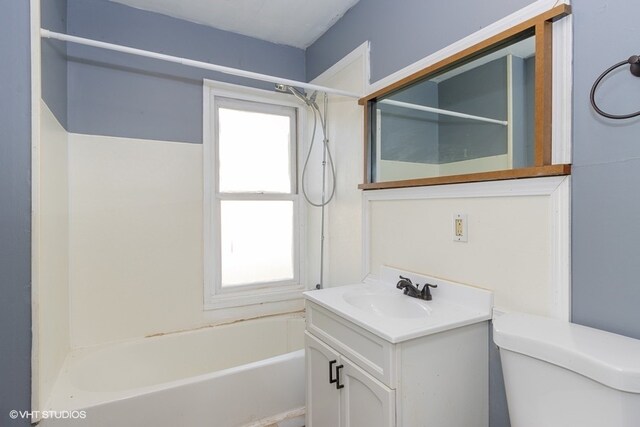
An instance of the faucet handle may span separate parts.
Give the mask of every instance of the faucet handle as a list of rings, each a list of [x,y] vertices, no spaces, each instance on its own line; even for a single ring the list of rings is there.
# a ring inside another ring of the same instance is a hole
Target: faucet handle
[[[429,284],[425,282],[424,286],[420,292],[422,299],[429,301],[432,300],[432,296],[429,288],[437,288],[437,285],[435,285]]]
[[[399,275],[399,277],[401,280],[405,280],[406,281],[410,284],[412,284],[411,278],[410,280],[409,278]]]

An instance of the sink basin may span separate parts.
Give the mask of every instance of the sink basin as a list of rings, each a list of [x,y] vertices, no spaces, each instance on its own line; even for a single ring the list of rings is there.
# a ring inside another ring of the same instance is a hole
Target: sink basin
[[[430,314],[431,308],[424,302],[401,294],[381,293],[360,293],[348,292],[343,295],[344,301],[357,308],[366,311],[385,317],[402,318],[410,319],[423,318]]]
[[[329,287],[319,290],[311,290],[304,293],[307,305],[307,324],[328,321],[326,316],[342,318],[387,341],[394,344],[491,319],[492,295],[489,291],[434,277],[408,272],[381,265],[377,277],[367,277],[363,283]],[[438,286],[433,291],[433,301],[425,301],[405,295],[395,287],[399,276],[408,277],[414,283],[430,283]]]

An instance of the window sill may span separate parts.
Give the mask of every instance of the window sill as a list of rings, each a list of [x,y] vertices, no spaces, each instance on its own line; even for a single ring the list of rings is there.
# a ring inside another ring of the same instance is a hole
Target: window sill
[[[267,303],[288,301],[303,298],[302,292],[308,290],[299,285],[294,288],[290,287],[274,290],[273,288],[260,290],[254,290],[242,292],[237,292],[224,294],[212,295],[204,302],[204,310],[211,310],[246,306]]]
[[[477,182],[493,181],[528,178],[571,175],[571,164],[560,164],[507,170],[447,176],[383,182],[358,184],[358,188],[362,190],[370,190],[400,188],[438,185]]]

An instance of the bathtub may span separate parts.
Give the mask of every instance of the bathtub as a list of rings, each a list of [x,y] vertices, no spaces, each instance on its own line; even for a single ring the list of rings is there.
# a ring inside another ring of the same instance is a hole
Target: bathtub
[[[100,427],[155,426],[159,427],[194,426],[226,427],[247,426],[267,426],[298,427],[304,425],[305,387],[304,370],[304,319],[300,313],[245,321],[192,331],[145,338],[96,348],[73,351],[67,358],[59,376],[46,409],[57,412],[40,421],[42,426],[90,426]]]

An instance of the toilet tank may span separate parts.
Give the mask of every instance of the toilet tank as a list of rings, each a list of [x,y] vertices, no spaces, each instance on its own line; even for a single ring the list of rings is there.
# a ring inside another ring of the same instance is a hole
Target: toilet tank
[[[494,342],[499,346],[510,419],[512,427],[640,427],[640,341],[630,338],[555,319],[520,313],[509,313],[493,319]]]

